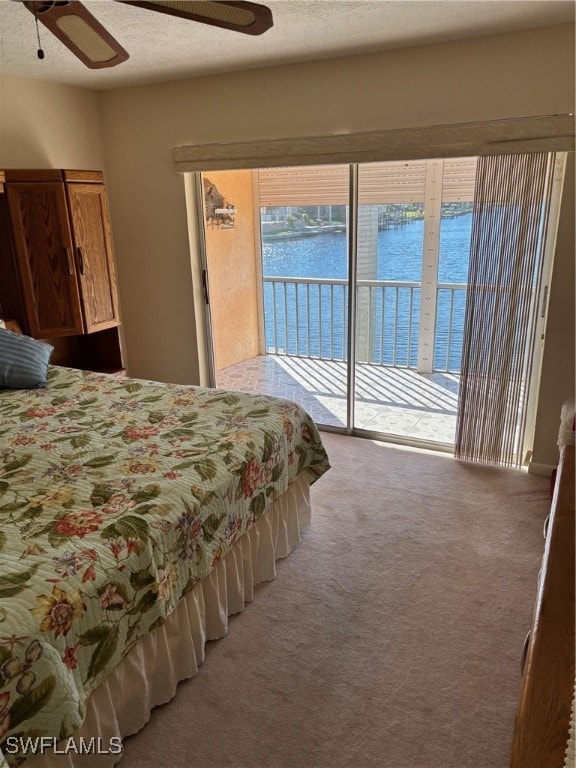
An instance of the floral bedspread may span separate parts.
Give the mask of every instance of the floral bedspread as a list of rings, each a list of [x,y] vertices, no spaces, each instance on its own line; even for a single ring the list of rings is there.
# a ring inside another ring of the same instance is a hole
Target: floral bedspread
[[[311,483],[329,468],[329,462],[311,418],[294,403],[269,397],[150,382],[51,367],[47,388],[26,391],[0,390],[0,763],[19,764],[19,756],[6,749],[9,737],[43,736],[66,738],[83,722],[87,697],[139,639],[161,624],[184,594],[196,584],[261,515],[268,503],[284,492],[300,471],[309,470]]]

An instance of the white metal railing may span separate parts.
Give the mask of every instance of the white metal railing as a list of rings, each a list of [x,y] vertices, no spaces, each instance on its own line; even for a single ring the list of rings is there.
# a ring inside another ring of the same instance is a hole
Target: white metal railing
[[[344,279],[281,277],[263,277],[266,348],[267,353],[330,360],[346,361],[348,282]],[[357,362],[388,366],[418,368],[418,355],[421,287],[420,282],[369,280],[358,280],[357,297]],[[434,355],[434,371],[459,372],[463,329],[466,285],[455,283],[439,283],[437,292]]]

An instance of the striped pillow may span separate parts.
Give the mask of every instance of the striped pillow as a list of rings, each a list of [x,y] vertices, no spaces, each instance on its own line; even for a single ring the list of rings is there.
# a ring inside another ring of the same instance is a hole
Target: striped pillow
[[[0,388],[17,388],[24,389],[45,386],[49,360],[53,350],[52,346],[27,336],[16,334],[0,327]]]

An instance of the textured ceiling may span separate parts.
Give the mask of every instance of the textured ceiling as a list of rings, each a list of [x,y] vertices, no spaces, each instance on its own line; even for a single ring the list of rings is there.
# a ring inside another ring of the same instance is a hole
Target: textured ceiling
[[[85,0],[85,5],[129,52],[130,60],[114,68],[90,71],[40,24],[40,31],[45,57],[41,62],[36,56],[37,44],[34,18],[18,1],[0,0],[0,72],[101,89],[205,75],[284,63],[326,58],[544,26],[574,21],[575,2],[560,0],[366,0],[268,0],[274,19],[274,27],[261,36],[253,37],[157,13],[108,0]]]

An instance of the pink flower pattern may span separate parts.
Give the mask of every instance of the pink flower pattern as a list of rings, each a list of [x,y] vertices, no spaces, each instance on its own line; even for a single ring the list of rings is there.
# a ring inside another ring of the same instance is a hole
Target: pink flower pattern
[[[66,733],[90,693],[145,633],[167,616],[191,585],[228,552],[233,544],[296,477],[299,465],[308,467],[313,478],[321,476],[329,465],[315,426],[303,411],[290,402],[178,385],[163,385],[52,367],[47,388],[20,391],[17,398],[0,395],[0,417],[4,429],[0,451],[3,515],[0,542],[12,556],[9,572],[18,578],[14,604],[26,597],[18,609],[5,611],[0,622],[0,741],[12,733]],[[38,697],[42,704],[25,722],[12,714],[28,711],[22,696]],[[56,695],[60,676],[73,696]],[[26,612],[28,623],[18,619]]]

